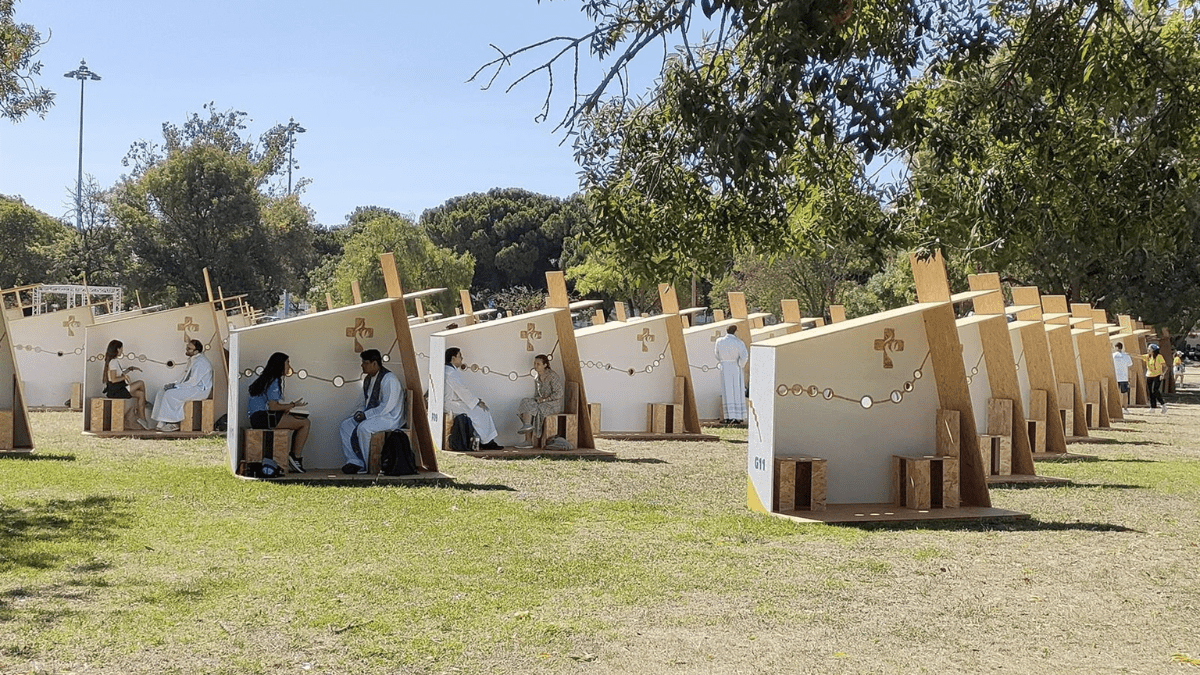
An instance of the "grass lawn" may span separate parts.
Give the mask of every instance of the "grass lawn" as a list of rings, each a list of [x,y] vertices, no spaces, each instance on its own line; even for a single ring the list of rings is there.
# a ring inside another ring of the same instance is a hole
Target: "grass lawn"
[[[0,673],[604,673],[608,672],[833,673],[1155,673],[1200,671],[1200,394],[1193,386],[1175,398],[1166,417],[1142,412],[1118,429],[1096,433],[1104,443],[1070,446],[1093,460],[1039,463],[1039,473],[1071,479],[1071,486],[991,490],[994,506],[1031,513],[1030,521],[994,525],[942,524],[861,528],[802,525],[750,513],[746,508],[745,431],[722,429],[715,443],[602,443],[621,457],[613,462],[560,459],[493,461],[443,454],[440,462],[458,481],[447,486],[342,488],[243,482],[228,474],[223,440],[159,442],[83,437],[78,413],[34,413],[35,456],[0,459]]]

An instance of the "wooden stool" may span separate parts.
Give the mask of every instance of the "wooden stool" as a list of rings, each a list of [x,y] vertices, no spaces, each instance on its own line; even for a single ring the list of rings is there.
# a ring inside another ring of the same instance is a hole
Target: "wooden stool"
[[[827,460],[813,457],[777,457],[774,461],[774,478],[772,511],[777,512],[800,511],[824,511],[826,507]]]
[[[0,411],[0,450],[12,450],[15,444],[14,427],[14,411],[11,409],[4,409]]]
[[[648,408],[649,432],[661,434],[680,433],[684,432],[683,413],[683,406],[675,404],[665,404],[649,403]]]
[[[184,401],[184,417],[179,426],[181,432],[190,432],[211,433],[213,429],[214,413],[213,400],[209,399]]]
[[[1046,449],[1046,432],[1047,416],[1046,418],[1048,396],[1046,390],[1032,389],[1030,393],[1030,410],[1027,419],[1028,434],[1030,439],[1030,443],[1033,453],[1044,453]]]
[[[1062,419],[1064,432],[1067,437],[1074,436],[1074,386],[1070,384],[1059,383],[1058,390],[1059,413]]]
[[[544,417],[540,437],[534,438],[536,447],[542,447],[551,436],[561,436],[577,448],[579,440],[578,426],[579,394],[579,388],[577,383],[567,381],[564,385],[564,412]]]
[[[71,410],[82,410],[83,406],[83,387],[82,383],[76,382],[72,384],[72,390],[69,402],[69,406]]]
[[[600,403],[588,403],[588,411],[589,421],[593,434],[601,433],[601,413],[602,409]]]
[[[380,431],[372,434],[369,445],[367,468],[369,474],[377,474],[381,473],[381,461],[382,451],[387,435],[390,431]]]
[[[98,397],[90,399],[90,415],[89,430],[93,432],[118,431],[124,431],[125,404],[128,399],[115,399]]]
[[[892,482],[893,505],[922,510],[934,508],[957,508],[959,504],[959,466],[957,457],[937,456],[909,456],[893,455]]]
[[[286,473],[288,469],[288,458],[292,445],[292,437],[293,431],[289,429],[256,429],[246,428],[242,430],[243,446],[243,460],[247,462],[261,462],[264,457],[264,451],[269,451],[269,455],[280,467]]]
[[[978,435],[979,450],[986,475],[1011,475],[1012,455],[1013,402],[1008,399],[990,398],[988,402],[987,433]]]

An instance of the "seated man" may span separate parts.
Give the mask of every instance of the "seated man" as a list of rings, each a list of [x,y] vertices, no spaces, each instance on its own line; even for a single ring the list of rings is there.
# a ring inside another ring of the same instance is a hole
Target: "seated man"
[[[182,375],[176,382],[165,385],[156,396],[151,417],[158,422],[156,428],[161,431],[179,431],[179,424],[184,418],[184,404],[189,401],[206,399],[211,395],[213,380],[213,368],[208,359],[202,354],[204,347],[200,340],[193,339],[186,342],[185,353],[189,359]]]
[[[464,414],[468,415],[481,442],[480,450],[498,450],[504,447],[495,442],[498,433],[489,409],[485,402],[473,394],[459,372],[463,367],[463,356],[459,347],[449,347],[445,353],[445,376],[444,411],[452,420],[455,415]]]
[[[361,352],[361,367],[364,377],[362,402],[352,416],[342,421],[340,428],[340,436],[345,463],[342,469],[345,474],[366,474],[371,436],[377,432],[399,429],[405,422],[405,390],[396,376],[382,365],[382,356],[377,349],[369,349]]]

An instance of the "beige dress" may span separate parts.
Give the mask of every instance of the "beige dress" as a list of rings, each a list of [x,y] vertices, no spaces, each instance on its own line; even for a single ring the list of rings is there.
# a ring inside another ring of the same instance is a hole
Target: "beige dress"
[[[531,416],[530,422],[535,434],[540,435],[543,428],[544,420],[547,416],[562,413],[564,408],[564,382],[562,376],[551,369],[546,375],[544,379],[540,377],[535,378],[535,397],[522,399],[519,406],[518,413],[523,415],[527,414]]]

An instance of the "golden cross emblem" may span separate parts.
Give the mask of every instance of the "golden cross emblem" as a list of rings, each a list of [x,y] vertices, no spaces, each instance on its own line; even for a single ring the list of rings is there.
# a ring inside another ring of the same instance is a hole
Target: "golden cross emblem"
[[[649,328],[644,328],[641,334],[637,335],[637,340],[642,343],[640,348],[644,353],[649,351],[647,344],[655,340],[655,336],[651,333]]]
[[[889,369],[893,368],[893,363],[889,354],[890,351],[899,352],[904,351],[904,341],[895,338],[895,331],[891,328],[885,328],[883,338],[874,340],[874,350],[883,352],[883,368]]]
[[[366,339],[373,338],[374,332],[373,328],[367,327],[365,318],[360,318],[356,317],[354,325],[345,329],[345,335],[354,339],[354,349],[355,353],[361,353],[364,349],[362,345],[359,341],[359,337]]]
[[[720,338],[722,334],[719,329],[713,331],[712,335],[710,338],[710,342],[716,342]]]
[[[186,333],[189,331],[197,331],[201,328],[199,325],[193,322],[192,317],[186,315],[183,322],[177,325],[177,330]]]
[[[76,320],[74,316],[70,315],[66,321],[64,321],[62,325],[66,328],[69,336],[73,337],[75,336],[74,329],[81,326],[80,322]]]
[[[537,330],[536,324],[531,322],[527,324],[527,329],[520,332],[520,338],[526,341],[526,350],[531,352],[535,350],[531,341],[541,339],[542,335],[541,331]]]

